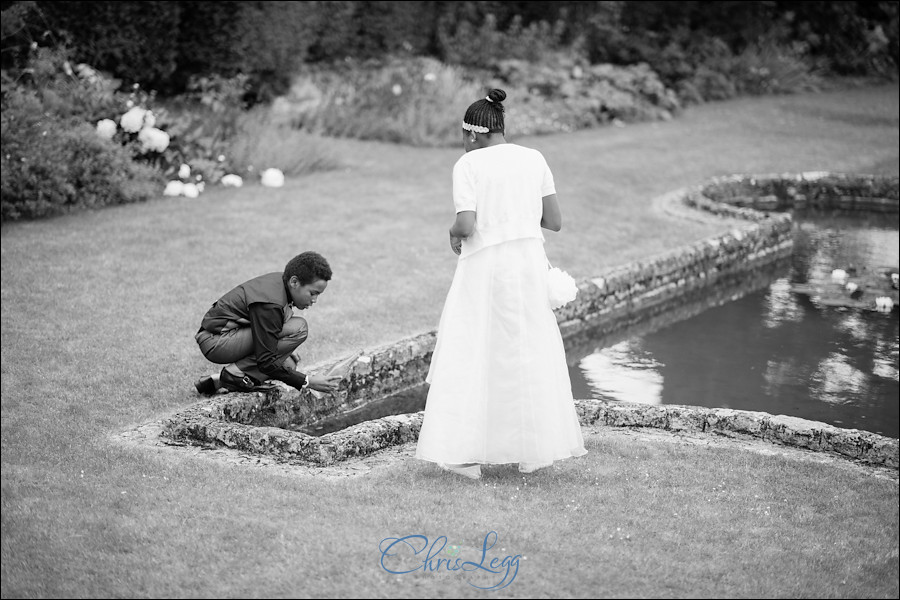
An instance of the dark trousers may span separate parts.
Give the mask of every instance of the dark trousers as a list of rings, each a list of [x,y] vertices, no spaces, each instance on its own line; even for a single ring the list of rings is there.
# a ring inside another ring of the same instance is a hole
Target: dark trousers
[[[195,338],[204,356],[213,363],[224,364],[229,372],[239,378],[246,374],[261,382],[266,381],[269,377],[260,371],[257,364],[251,328],[246,326],[227,329],[218,335],[204,330],[197,332]],[[308,329],[306,320],[298,316],[292,316],[285,320],[284,326],[279,336],[276,350],[278,362],[287,361],[285,367],[295,370],[297,362],[291,354],[307,339]]]

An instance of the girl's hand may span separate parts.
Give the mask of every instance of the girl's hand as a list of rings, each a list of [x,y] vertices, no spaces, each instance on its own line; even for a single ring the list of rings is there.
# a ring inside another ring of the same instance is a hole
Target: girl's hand
[[[462,238],[457,237],[450,234],[450,245],[451,249],[455,254],[460,255],[461,251]]]

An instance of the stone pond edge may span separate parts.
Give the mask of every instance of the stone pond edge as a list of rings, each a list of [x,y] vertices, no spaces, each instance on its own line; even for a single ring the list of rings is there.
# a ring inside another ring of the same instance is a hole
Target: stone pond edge
[[[564,338],[571,345],[585,332],[606,333],[665,312],[672,302],[712,289],[717,283],[786,258],[792,250],[790,215],[767,212],[784,206],[785,201],[821,207],[824,197],[818,190],[827,188],[830,207],[851,210],[898,212],[898,177],[826,173],[732,175],[668,193],[662,200],[671,205],[749,222],[720,235],[649,258],[614,267],[595,277],[578,279],[578,298],[555,312]],[[357,365],[334,399],[325,403],[281,386],[274,393],[228,394],[207,399],[161,421],[163,441],[220,446],[316,465],[326,465],[418,439],[423,412],[379,418],[319,438],[283,428],[301,416],[307,419],[325,418],[423,382],[437,332],[431,331],[364,352],[369,362]],[[900,448],[896,439],[864,431],[840,428],[819,422],[761,412],[692,406],[654,405],[579,399],[575,403],[581,425],[654,428],[675,432],[708,432],[730,437],[749,436],[782,445],[830,453],[870,465],[900,469]]]

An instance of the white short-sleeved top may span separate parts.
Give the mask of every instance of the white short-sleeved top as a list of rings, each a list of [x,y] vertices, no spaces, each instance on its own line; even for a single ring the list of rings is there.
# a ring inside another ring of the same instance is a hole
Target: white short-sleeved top
[[[542,154],[537,150],[509,143],[505,143],[469,151],[458,160],[453,169],[453,198],[456,212],[476,211],[475,231],[463,243],[460,257],[463,258],[485,247],[511,240],[532,237],[544,239],[540,224],[543,210],[542,197],[556,193],[553,176]]]

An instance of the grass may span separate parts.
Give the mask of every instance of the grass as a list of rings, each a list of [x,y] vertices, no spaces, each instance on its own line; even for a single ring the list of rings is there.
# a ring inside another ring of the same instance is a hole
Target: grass
[[[511,596],[731,596],[897,597],[898,485],[831,468],[734,451],[593,436],[587,457],[529,477],[527,493],[517,473],[500,469],[480,484],[448,477],[412,459],[357,479],[298,478],[171,453],[147,452],[110,443],[110,435],[195,402],[192,381],[210,369],[191,338],[207,306],[244,278],[279,269],[300,250],[316,249],[328,257],[336,274],[321,302],[308,312],[311,329],[303,360],[317,362],[435,328],[454,268],[445,230],[451,224],[450,170],[461,149],[425,149],[347,140],[320,140],[342,163],[337,169],[288,180],[284,188],[209,189],[198,199],[173,198],[2,227],[2,595],[12,597],[308,596],[435,597],[482,594],[455,576],[389,575],[378,567],[378,541],[411,533],[452,537],[469,554],[490,528],[500,533],[502,546],[529,557],[512,586],[496,593]],[[563,232],[547,234],[547,251],[553,263],[579,278],[721,232],[729,223],[674,221],[656,209],[653,199],[666,191],[735,172],[847,171],[898,174],[898,86],[758,98],[694,107],[676,120],[516,141],[542,150],[554,172],[564,215]]]

